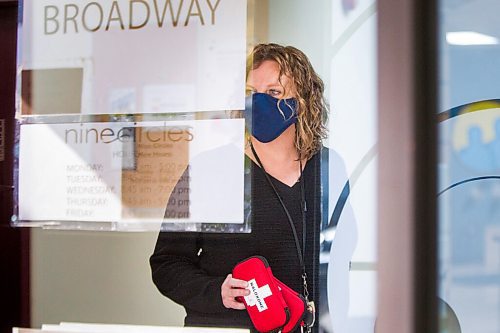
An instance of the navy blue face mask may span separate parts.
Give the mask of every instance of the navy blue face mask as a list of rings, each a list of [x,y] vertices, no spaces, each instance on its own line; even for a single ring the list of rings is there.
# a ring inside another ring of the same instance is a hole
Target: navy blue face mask
[[[252,130],[252,135],[259,141],[265,143],[271,142],[281,135],[286,129],[297,122],[297,112],[296,114],[297,103],[296,99],[292,98],[280,100],[264,93],[255,93],[246,98],[245,111],[245,118]],[[251,120],[249,115],[252,114]]]

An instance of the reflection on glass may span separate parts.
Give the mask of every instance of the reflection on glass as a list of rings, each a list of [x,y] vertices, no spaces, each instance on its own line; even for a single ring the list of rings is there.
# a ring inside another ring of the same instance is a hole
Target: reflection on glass
[[[149,127],[126,128],[129,132],[131,137],[138,138],[146,137],[148,140],[130,140],[130,144],[123,147],[122,165],[122,218],[126,219],[141,218],[159,218],[165,209],[167,200],[171,207],[167,215],[171,218],[176,219],[189,217],[189,172],[188,168],[189,154],[189,142],[193,140],[192,128],[177,126],[162,127]],[[179,186],[174,189],[176,182]]]
[[[500,228],[500,212],[496,207],[500,182],[500,165],[494,162],[499,143],[496,128],[500,118],[500,105],[493,101],[473,103],[448,111],[448,119],[439,123],[442,137],[440,151],[441,156],[439,200],[440,208],[440,267],[440,296],[450,307],[449,311],[456,312],[458,323],[464,332],[472,331],[480,317],[493,325],[497,325],[489,321],[497,315],[492,309],[499,308],[500,298],[492,296],[492,291],[500,290],[500,262],[498,238]],[[471,298],[475,300],[472,308],[469,302]],[[497,332],[496,328],[490,332]]]
[[[438,194],[439,216],[439,268],[440,332],[480,332],[491,333],[500,331],[500,208],[500,165],[499,161],[500,141],[500,93],[497,88],[500,83],[500,49],[498,45],[500,26],[497,19],[492,19],[500,9],[500,3],[493,1],[460,1],[442,0],[440,4],[440,83],[441,112],[439,116],[439,183]]]
[[[363,1],[337,1],[332,3],[331,32],[332,41],[330,65],[330,83],[329,96],[332,108],[332,117],[329,125],[330,135],[328,144],[331,149],[330,159],[328,205],[327,215],[330,227],[325,234],[325,244],[331,244],[321,258],[325,276],[325,285],[327,300],[323,306],[326,313],[319,319],[324,332],[347,333],[373,333],[377,314],[376,303],[377,260],[376,249],[377,227],[376,197],[377,187],[376,180],[377,168],[376,51],[376,0]]]

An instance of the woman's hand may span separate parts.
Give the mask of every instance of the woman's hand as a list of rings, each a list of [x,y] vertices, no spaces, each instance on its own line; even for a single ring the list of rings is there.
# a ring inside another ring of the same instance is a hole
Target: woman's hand
[[[241,302],[237,301],[235,298],[249,295],[250,291],[245,288],[249,285],[246,281],[233,278],[232,274],[228,274],[226,278],[221,287],[221,294],[223,305],[227,308],[241,310],[245,309],[245,305]]]

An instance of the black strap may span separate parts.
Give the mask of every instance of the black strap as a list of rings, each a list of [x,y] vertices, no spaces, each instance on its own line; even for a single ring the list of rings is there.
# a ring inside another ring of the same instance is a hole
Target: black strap
[[[295,226],[292,218],[284,202],[271,179],[265,169],[263,164],[260,159],[252,143],[250,141],[250,146],[253,154],[264,173],[267,180],[270,185],[284,210],[289,222],[294,238],[300,265],[302,272],[302,276],[304,284],[304,296],[308,296],[306,280],[306,273],[304,261],[304,256],[303,249],[305,253],[306,237],[306,215],[307,207],[305,197],[305,182],[303,178],[302,169],[302,163],[300,157],[300,176],[299,181],[301,184],[301,195],[302,213],[303,235],[303,245],[302,250],[298,238]]]

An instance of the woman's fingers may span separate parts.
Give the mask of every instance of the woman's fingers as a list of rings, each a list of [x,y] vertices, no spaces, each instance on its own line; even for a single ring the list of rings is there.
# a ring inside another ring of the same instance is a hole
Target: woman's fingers
[[[246,281],[232,278],[232,274],[228,274],[226,278],[221,287],[221,295],[223,303],[226,308],[238,309],[239,310],[245,309],[244,304],[236,300],[235,297],[247,296],[250,292],[246,288],[248,284]]]
[[[228,277],[230,277],[229,282],[230,286],[233,288],[247,288],[248,284],[248,282],[246,281],[234,278],[233,279],[231,274],[229,274]]]
[[[228,300],[228,305],[230,305],[225,307],[230,308],[238,310],[243,310],[245,309],[245,305],[244,304],[233,299],[234,300]]]
[[[234,298],[237,297],[246,296],[250,294],[249,290],[245,289],[232,289],[229,291],[229,295]]]

